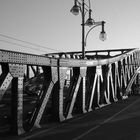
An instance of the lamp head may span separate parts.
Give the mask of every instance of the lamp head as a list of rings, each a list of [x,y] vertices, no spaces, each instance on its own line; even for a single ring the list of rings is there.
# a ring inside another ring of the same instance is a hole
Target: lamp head
[[[91,18],[88,18],[85,24],[85,25],[90,27],[90,26],[94,25],[95,21]]]
[[[86,22],[85,25],[89,26],[89,27],[93,25],[94,25],[95,21],[91,18],[91,14],[92,10],[90,8],[89,11],[89,17]]]
[[[107,37],[107,35],[105,31],[101,31],[99,36],[100,40],[105,41]]]
[[[71,9],[70,12],[74,14],[74,15],[78,15],[80,10],[80,8],[77,4],[77,0],[75,0],[75,4],[74,5]]]
[[[100,40],[105,41],[107,37],[107,35],[105,31],[104,32],[104,27],[105,21],[102,21],[102,31],[100,33],[100,37],[99,35]]]

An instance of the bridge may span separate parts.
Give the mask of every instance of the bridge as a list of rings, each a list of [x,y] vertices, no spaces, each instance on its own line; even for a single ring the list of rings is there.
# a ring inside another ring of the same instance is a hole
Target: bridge
[[[0,127],[4,130],[9,131],[15,135],[21,135],[26,134],[37,129],[41,129],[44,125],[48,126],[52,123],[60,122],[60,124],[69,120],[75,119],[78,115],[84,115],[90,112],[94,112],[97,110],[102,111],[100,109],[110,105],[115,102],[116,104],[120,101],[124,102],[129,96],[139,94],[139,90],[140,56],[140,50],[136,48],[131,49],[100,50],[98,50],[85,52],[85,59],[82,59],[82,52],[70,52],[54,53],[42,55],[36,55],[17,52],[4,50],[0,50],[0,113]]]

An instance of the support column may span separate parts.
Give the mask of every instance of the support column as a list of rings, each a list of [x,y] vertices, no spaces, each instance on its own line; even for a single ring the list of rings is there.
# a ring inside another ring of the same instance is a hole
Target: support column
[[[86,110],[86,74],[87,68],[85,67],[81,67],[80,70],[80,76],[81,74],[83,84],[82,85],[82,95],[81,93],[82,97],[82,112],[84,113],[88,112]]]
[[[11,64],[9,64],[9,70],[13,78],[11,88],[12,93],[11,94],[12,99],[11,100],[11,130],[13,134],[19,135],[24,133],[23,124],[23,80],[25,69],[25,65]]]
[[[65,68],[59,67],[59,83],[60,87],[59,92],[59,117],[60,121],[64,121],[65,119],[63,112],[64,106],[63,102],[65,101],[63,101],[64,95],[64,91],[65,81],[67,69],[65,66]]]

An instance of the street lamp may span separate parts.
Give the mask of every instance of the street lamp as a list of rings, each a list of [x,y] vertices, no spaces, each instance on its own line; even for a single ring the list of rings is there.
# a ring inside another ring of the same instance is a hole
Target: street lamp
[[[99,22],[95,22],[91,17],[91,11],[92,13],[90,1],[91,0],[87,0],[89,1],[89,5],[88,6],[85,2],[85,0],[81,0],[82,2],[77,1],[79,0],[74,0],[74,5],[70,11],[75,15],[76,15],[80,14],[78,13],[81,12],[82,18],[82,25],[81,23],[82,29],[82,56],[83,60],[85,57],[85,53],[86,39],[88,35],[91,30],[96,27],[100,25],[102,26],[102,32],[101,30],[99,38],[103,41],[106,39],[106,34],[104,30],[104,26],[105,22],[103,21]],[[86,36],[86,38],[85,37],[85,26],[87,26],[91,27],[87,33]],[[85,23],[85,17],[87,12],[89,13],[89,17],[86,21]]]

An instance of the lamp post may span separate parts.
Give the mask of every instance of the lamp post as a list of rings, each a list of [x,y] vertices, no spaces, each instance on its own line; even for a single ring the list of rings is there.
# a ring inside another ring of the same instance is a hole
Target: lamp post
[[[77,1],[79,0],[74,0],[74,5],[70,11],[75,15],[76,15],[80,14],[78,13],[81,12],[82,20],[82,25],[81,23],[82,29],[82,59],[86,58],[85,57],[85,52],[86,40],[88,35],[92,29],[100,25],[102,26],[102,30],[99,37],[100,37],[100,38],[103,42],[106,38],[106,34],[104,30],[104,26],[105,22],[103,21],[99,22],[95,22],[91,17],[91,11],[92,13],[91,7],[90,0],[87,1],[89,1],[89,5],[88,6],[85,2],[85,0],[81,0],[82,2]],[[85,38],[85,26],[87,26],[91,27],[87,33]],[[87,12],[89,13],[89,17],[86,21],[85,23],[85,17]]]

